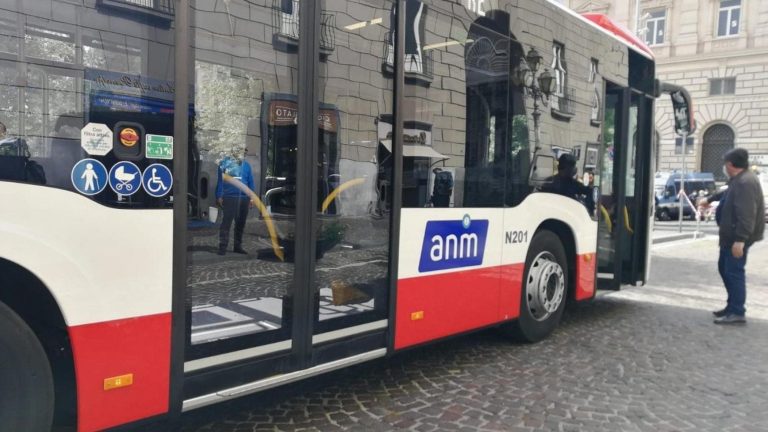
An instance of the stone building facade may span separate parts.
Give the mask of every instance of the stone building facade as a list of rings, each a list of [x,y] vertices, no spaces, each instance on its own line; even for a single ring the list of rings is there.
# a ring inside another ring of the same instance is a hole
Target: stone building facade
[[[768,165],[768,149],[768,2],[761,0],[639,0],[639,9],[635,1],[615,2],[596,0],[567,0],[566,4],[578,12],[601,12],[638,33],[652,49],[656,57],[658,77],[662,80],[685,86],[690,92],[696,109],[697,131],[692,135],[692,147],[688,149],[687,164],[688,170],[713,172],[718,179],[723,180],[720,165],[722,154],[734,145],[746,148],[755,155],[754,164]],[[659,170],[680,170],[683,162],[681,141],[676,139],[672,126],[671,104],[666,100],[659,99],[656,112],[656,127],[659,135],[657,164]]]

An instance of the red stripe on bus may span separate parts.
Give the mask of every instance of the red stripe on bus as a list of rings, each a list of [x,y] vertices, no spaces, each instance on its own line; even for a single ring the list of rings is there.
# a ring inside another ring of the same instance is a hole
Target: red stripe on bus
[[[398,280],[396,314],[395,350],[447,336],[475,329],[517,317],[519,313],[520,291],[523,263],[500,267],[493,267],[403,279]]]
[[[171,338],[171,313],[161,314],[69,327],[74,358],[77,387],[78,419],[78,431],[96,431],[167,412],[169,407],[170,342]],[[104,389],[104,379],[127,374],[133,374],[133,384],[109,390]]]
[[[577,256],[576,275],[576,282],[575,299],[578,301],[589,299],[593,297],[595,293],[596,271],[596,265],[597,257],[595,253],[590,253]]]
[[[402,279],[398,281],[396,313],[395,350],[407,347],[519,317],[524,263]],[[577,256],[575,300],[585,300],[593,297],[595,292],[595,274],[596,256],[594,252]]]

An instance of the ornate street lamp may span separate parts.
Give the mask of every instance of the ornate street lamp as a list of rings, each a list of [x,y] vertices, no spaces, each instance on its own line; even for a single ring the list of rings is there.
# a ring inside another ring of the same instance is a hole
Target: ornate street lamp
[[[554,77],[551,74],[546,68],[538,77],[538,81],[539,87],[544,95],[548,97],[552,94],[553,90]]]
[[[553,91],[553,84],[554,78],[546,67],[539,75],[538,73],[539,69],[543,63],[543,56],[532,46],[524,58],[521,60],[513,75],[513,79],[516,84],[525,87],[533,98],[534,105],[532,114],[534,122],[535,150],[539,150],[540,130],[539,121],[541,116],[540,103],[547,106],[549,97]]]
[[[526,55],[526,60],[530,67],[534,75],[537,73],[538,69],[542,62],[543,57],[533,46]]]

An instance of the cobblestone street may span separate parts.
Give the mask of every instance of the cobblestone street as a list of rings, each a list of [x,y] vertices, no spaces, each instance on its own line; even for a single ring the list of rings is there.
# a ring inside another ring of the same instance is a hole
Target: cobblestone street
[[[715,327],[710,311],[721,307],[725,297],[716,268],[717,242],[710,237],[704,240],[655,246],[651,284],[601,296],[596,301],[570,308],[555,335],[536,345],[512,344],[496,329],[408,351],[395,356],[222,405],[184,414],[179,427],[184,431],[343,430],[588,431],[768,431],[768,305],[768,273],[768,245],[757,245],[750,253],[748,268],[748,325],[741,327]]]

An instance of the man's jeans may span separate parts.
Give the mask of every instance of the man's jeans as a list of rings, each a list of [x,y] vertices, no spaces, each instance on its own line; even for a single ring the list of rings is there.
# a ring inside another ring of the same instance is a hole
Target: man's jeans
[[[238,249],[242,247],[242,242],[244,229],[249,211],[249,198],[245,197],[223,197],[223,219],[220,227],[219,240],[219,250],[226,251],[229,240],[229,232],[234,219],[234,249]]]
[[[730,247],[721,247],[718,265],[718,269],[725,286],[728,294],[728,298],[726,310],[727,314],[745,315],[746,288],[745,267],[747,259],[748,248],[744,247],[744,255],[740,258],[733,257]]]

